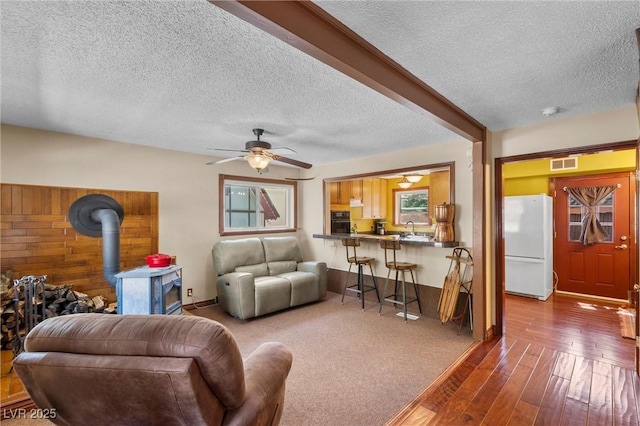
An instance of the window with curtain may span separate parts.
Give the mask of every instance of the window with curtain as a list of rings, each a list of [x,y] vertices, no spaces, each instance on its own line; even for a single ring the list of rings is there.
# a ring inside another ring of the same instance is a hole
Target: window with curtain
[[[569,228],[569,241],[580,242],[586,245],[601,243],[613,242],[614,193],[616,186],[604,186],[602,187],[580,187],[564,188],[568,193],[568,202],[569,210],[568,214]]]

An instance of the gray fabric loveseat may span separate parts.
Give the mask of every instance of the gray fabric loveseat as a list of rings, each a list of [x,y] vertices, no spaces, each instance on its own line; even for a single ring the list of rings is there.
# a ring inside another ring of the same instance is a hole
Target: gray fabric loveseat
[[[224,311],[240,319],[246,319],[263,315],[296,306],[320,300],[326,295],[327,281],[327,268],[325,262],[303,261],[301,248],[296,237],[266,237],[219,241],[212,250],[215,269],[218,275],[217,286],[219,302]]]

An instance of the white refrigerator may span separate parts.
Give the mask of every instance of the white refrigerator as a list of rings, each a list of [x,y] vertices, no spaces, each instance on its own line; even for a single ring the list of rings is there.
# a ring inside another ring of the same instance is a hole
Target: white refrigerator
[[[509,196],[504,198],[504,220],[503,227],[505,239],[505,289],[507,293],[536,298],[544,301],[553,293],[553,210],[552,198],[544,194],[525,196]]]

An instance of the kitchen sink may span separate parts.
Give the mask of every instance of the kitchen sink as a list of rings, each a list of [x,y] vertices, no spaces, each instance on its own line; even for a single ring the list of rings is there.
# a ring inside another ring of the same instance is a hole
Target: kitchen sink
[[[416,234],[407,234],[400,237],[400,240],[420,241],[424,241],[428,242],[433,241],[433,237],[429,235],[423,234],[424,235]]]

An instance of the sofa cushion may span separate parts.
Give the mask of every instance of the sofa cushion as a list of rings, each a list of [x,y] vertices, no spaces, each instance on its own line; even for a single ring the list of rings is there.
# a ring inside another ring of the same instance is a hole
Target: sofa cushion
[[[265,259],[267,262],[284,261],[292,260],[296,262],[302,262],[302,252],[300,246],[296,237],[266,237],[261,240],[263,242]]]
[[[269,262],[268,265],[269,275],[277,275],[288,272],[292,272],[297,270],[297,262],[292,260],[290,261],[283,261]]]
[[[214,263],[217,275],[222,275],[230,272],[234,272],[238,266],[253,265],[260,264],[265,262],[265,258],[263,246],[259,238],[243,238],[245,239],[219,241],[214,247],[212,251]],[[264,275],[268,275],[267,271]]]
[[[235,272],[246,272],[251,273],[254,277],[266,276],[270,275],[269,270],[267,263],[259,263],[261,264],[249,265],[245,265],[239,266],[235,268]]]
[[[285,309],[290,307],[291,291],[291,282],[285,278],[273,276],[267,276],[265,277],[259,277],[255,279],[255,316],[263,315]]]
[[[280,274],[279,277],[286,278],[291,284],[291,298],[290,302],[291,306],[295,306],[319,300],[320,298],[318,280],[318,276],[309,272],[303,272],[296,271]]]

